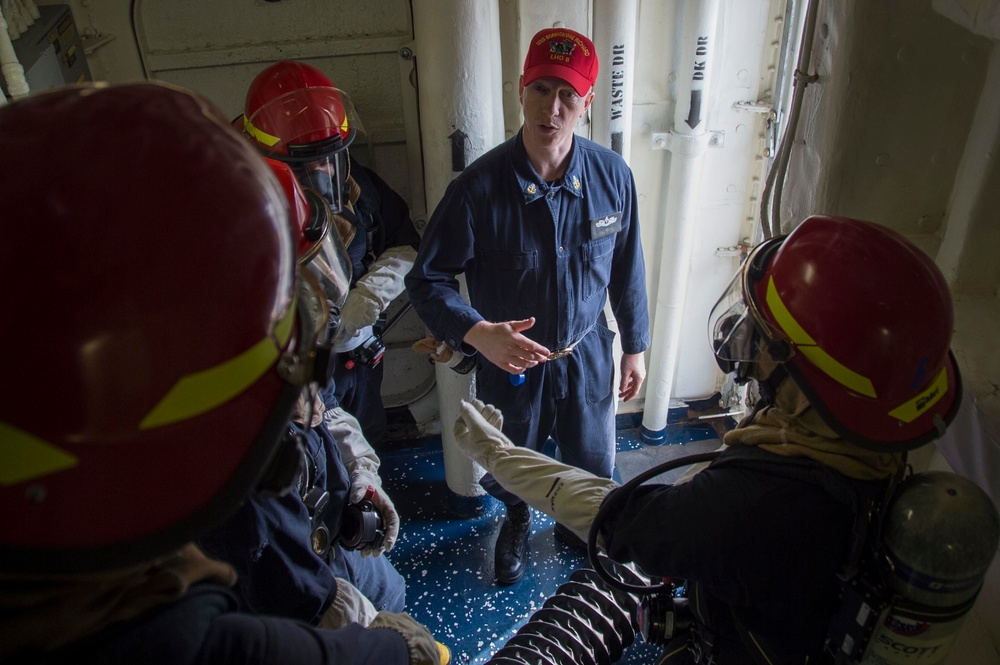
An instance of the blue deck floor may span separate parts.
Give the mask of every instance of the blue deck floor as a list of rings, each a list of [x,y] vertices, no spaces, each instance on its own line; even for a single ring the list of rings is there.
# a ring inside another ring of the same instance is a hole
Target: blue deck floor
[[[407,611],[452,650],[453,665],[480,665],[488,662],[574,573],[587,565],[585,555],[555,540],[552,519],[533,511],[529,563],[523,578],[512,586],[496,586],[493,567],[493,545],[505,511],[494,498],[462,499],[447,489],[440,437],[426,437],[418,439],[395,441],[380,446],[383,481],[401,516],[400,537],[389,558],[407,580]],[[716,433],[709,427],[669,427],[666,445],[647,446],[638,438],[638,430],[620,418],[616,478],[627,480],[641,471],[670,458],[713,449],[719,445]],[[659,649],[643,643],[638,635],[623,650],[618,662],[626,665],[655,662]]]

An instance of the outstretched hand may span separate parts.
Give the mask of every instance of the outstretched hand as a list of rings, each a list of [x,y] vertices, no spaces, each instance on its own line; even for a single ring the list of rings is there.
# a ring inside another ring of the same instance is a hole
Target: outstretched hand
[[[492,363],[501,369],[515,375],[546,360],[551,351],[520,333],[533,327],[536,318],[532,317],[524,320],[493,323],[482,321],[474,325],[466,335],[464,341],[473,346]]]

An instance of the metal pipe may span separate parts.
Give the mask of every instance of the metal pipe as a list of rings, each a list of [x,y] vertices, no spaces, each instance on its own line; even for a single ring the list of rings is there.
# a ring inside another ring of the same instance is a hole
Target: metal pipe
[[[636,42],[637,0],[594,0],[593,38],[601,65],[599,76],[594,88],[595,101],[592,107],[593,128],[591,138],[597,142],[615,151],[629,162],[630,152]]]
[[[419,80],[418,91],[427,207],[432,210],[453,178],[470,162],[503,140],[502,118],[499,112],[501,83],[499,58],[470,57],[470,54],[499,53],[499,12],[496,0],[469,2],[462,0],[413,0],[412,7],[416,64]],[[472,374],[462,375],[441,364],[435,364],[446,482],[450,490],[462,497],[477,497],[485,494],[478,482],[483,473],[456,445],[452,427],[459,414],[460,400],[474,396]],[[462,136],[461,164],[453,161],[453,149],[456,136]]]
[[[781,234],[780,213],[781,198],[790,154],[800,116],[804,90],[809,83],[814,81],[816,77],[810,77],[808,71],[819,4],[814,0],[807,0],[803,25],[799,46],[796,68],[793,74],[793,83],[788,122],[783,132],[776,157],[767,175],[761,201],[761,224],[764,240]]]
[[[689,1],[685,5],[682,38],[683,42],[678,81],[678,99],[675,107],[673,128],[666,139],[666,147],[672,152],[668,182],[666,220],[677,227],[675,236],[665,232],[659,256],[664,257],[658,285],[641,437],[648,443],[661,443],[664,438],[679,353],[679,343],[689,281],[691,253],[696,222],[697,206],[705,153],[710,135],[707,129],[708,96],[717,50],[721,48],[716,39],[720,0]]]

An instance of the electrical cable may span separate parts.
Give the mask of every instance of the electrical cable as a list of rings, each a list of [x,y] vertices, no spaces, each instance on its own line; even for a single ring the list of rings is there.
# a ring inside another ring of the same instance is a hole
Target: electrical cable
[[[817,0],[809,0],[807,5],[794,76],[793,89],[788,121],[778,148],[776,157],[767,175],[761,198],[760,217],[761,228],[765,240],[781,235],[780,214],[781,197],[790,154],[801,112],[803,93],[808,84],[816,81],[818,77],[807,73],[811,56],[813,38],[817,17]]]

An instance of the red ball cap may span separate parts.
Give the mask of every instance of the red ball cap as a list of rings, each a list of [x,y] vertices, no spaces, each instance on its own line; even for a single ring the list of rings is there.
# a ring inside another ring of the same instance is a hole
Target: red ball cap
[[[585,36],[573,30],[562,28],[547,28],[536,33],[529,45],[524,65],[523,84],[527,85],[540,78],[553,77],[565,80],[582,96],[586,95],[594,85],[598,75],[599,63],[593,42]]]

